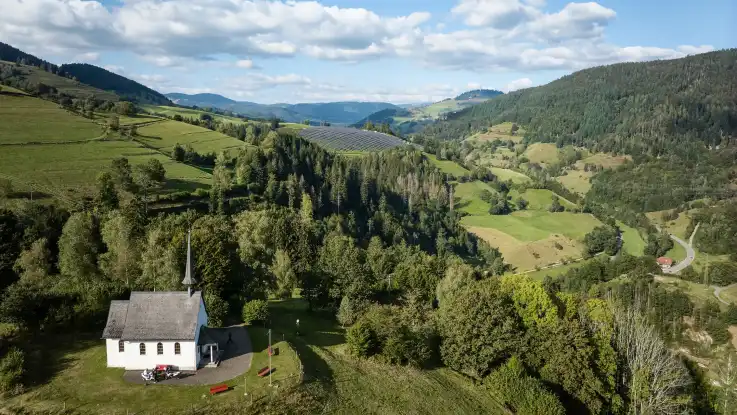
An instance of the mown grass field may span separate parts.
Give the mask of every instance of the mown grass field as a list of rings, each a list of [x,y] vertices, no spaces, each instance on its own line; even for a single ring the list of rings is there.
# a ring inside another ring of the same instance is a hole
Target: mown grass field
[[[462,218],[461,223],[465,226],[492,228],[499,230],[521,241],[531,242],[545,239],[552,235],[563,235],[576,240],[581,239],[596,226],[601,226],[601,222],[589,214],[563,212],[559,213],[552,213],[544,211],[529,211],[518,211],[508,215],[466,216]]]
[[[557,177],[556,180],[569,190],[579,194],[584,195],[592,188],[590,181],[591,177],[593,177],[593,173],[580,170],[568,170],[565,175]]]
[[[490,207],[488,203],[484,201],[479,197],[484,190],[494,193],[496,192],[487,184],[480,181],[475,181],[471,182],[459,183],[455,186],[454,195],[457,200],[456,203],[455,208],[471,215],[487,215]]]
[[[690,223],[693,214],[697,213],[700,209],[691,209],[691,210],[680,212],[676,219],[668,221],[663,221],[663,214],[672,210],[655,211],[646,213],[647,218],[655,225],[659,226],[660,228],[687,241],[690,235],[687,235],[687,229]]]
[[[0,144],[43,143],[63,142],[89,140],[100,137],[103,133],[102,127],[91,120],[82,117],[71,113],[61,108],[55,103],[27,96],[22,97],[0,94]]]
[[[523,155],[528,158],[530,162],[542,164],[558,162],[558,149],[554,144],[548,143],[534,143],[529,145]]]
[[[0,84],[0,92],[3,92],[17,94],[26,95],[28,94],[24,91],[5,85]]]
[[[244,381],[253,400],[265,399],[279,392],[278,388],[268,387],[268,378],[261,378],[256,375],[260,368],[268,365],[268,339],[267,330],[252,326],[249,330],[254,351],[251,367],[247,373],[225,382],[232,390],[209,398],[209,386],[179,386],[156,384],[147,386],[127,383],[123,379],[124,369],[110,369],[106,367],[106,354],[104,340],[98,340],[99,333],[93,333],[80,340],[81,335],[63,336],[43,340],[54,342],[56,350],[45,353],[58,354],[50,359],[54,369],[59,369],[45,383],[28,393],[0,403],[0,408],[22,408],[38,412],[58,413],[64,408],[74,414],[124,414],[128,413],[165,414],[186,413],[193,410],[210,412],[226,405],[249,407],[251,396],[244,396]],[[274,335],[273,346],[279,349],[279,354],[272,357],[272,367],[276,368],[272,376],[272,382],[284,388],[298,383],[299,361],[290,345]],[[48,372],[50,368],[42,368],[38,371]],[[30,376],[39,376],[33,371]]]
[[[508,195],[512,197],[511,201],[514,202],[520,197],[526,200],[529,204],[527,210],[538,210],[547,211],[552,203],[552,199],[555,193],[547,189],[527,189],[525,192],[521,193],[517,190],[511,190]],[[576,205],[560,196],[558,196],[560,204],[568,210],[576,207]]]
[[[504,181],[510,180],[515,183],[522,183],[532,181],[527,175],[508,169],[495,167],[490,167],[489,170],[497,177],[501,180]]]
[[[683,292],[691,298],[695,303],[703,303],[709,301],[717,301],[714,295],[714,289],[706,285],[683,280],[676,277],[662,276],[656,276],[655,280],[666,285]]]
[[[68,78],[62,77],[42,70],[37,67],[25,65],[16,66],[14,62],[0,61],[0,66],[9,65],[22,73],[23,78],[35,84],[42,83],[56,88],[60,93],[64,93],[79,98],[93,97],[97,99],[117,102],[119,100],[118,96],[111,92],[98,89]]]
[[[436,156],[431,154],[426,153],[426,157],[437,167],[442,171],[447,174],[451,174],[457,177],[463,176],[470,173],[467,169],[452,161],[446,160],[438,160]]]
[[[168,188],[181,189],[187,181],[196,187],[209,187],[211,180],[210,175],[194,167],[178,163],[153,150],[145,148],[131,141],[95,141],[76,144],[61,144],[4,146],[0,152],[0,173],[11,176],[21,183],[32,183],[57,189],[72,188],[79,190],[93,186],[98,174],[110,167],[112,160],[118,157],[127,157],[132,165],[142,164],[153,158],[160,160],[167,171]]]
[[[177,143],[183,146],[187,145],[191,145],[195,151],[201,153],[218,152],[229,149],[243,147],[244,143],[238,139],[225,135],[221,133],[185,123],[171,120],[167,120],[142,127],[138,129],[138,135],[137,139],[147,145],[166,153],[171,153],[174,147]]]
[[[644,254],[644,250],[646,246],[646,242],[642,238],[637,230],[624,224],[624,223],[617,221],[617,225],[622,233],[623,250],[628,253],[635,256],[640,256]]]

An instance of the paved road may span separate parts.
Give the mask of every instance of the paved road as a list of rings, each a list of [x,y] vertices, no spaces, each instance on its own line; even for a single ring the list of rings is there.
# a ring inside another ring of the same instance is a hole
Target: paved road
[[[685,249],[687,254],[685,259],[677,263],[669,269],[664,271],[667,274],[677,274],[691,264],[695,258],[695,252],[692,245],[694,237],[698,229],[700,224],[697,224],[689,239],[688,243],[685,241],[674,235],[670,234],[671,239],[683,246]]]
[[[728,288],[732,286],[725,287],[721,287],[712,285],[710,288],[714,289],[714,294],[717,299],[722,303],[727,305],[730,304],[730,303],[722,299],[720,296],[721,291],[727,288]]]

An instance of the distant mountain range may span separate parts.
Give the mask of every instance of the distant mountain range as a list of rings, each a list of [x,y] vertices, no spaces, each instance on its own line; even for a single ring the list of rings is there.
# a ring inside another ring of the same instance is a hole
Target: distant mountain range
[[[310,103],[288,104],[283,103],[275,104],[261,104],[245,101],[237,101],[215,94],[196,94],[192,95],[179,93],[164,94],[175,103],[184,106],[196,106],[202,108],[212,107],[231,111],[252,118],[259,118],[266,119],[275,117],[287,122],[301,122],[307,119],[314,123],[325,121],[335,124],[347,125],[352,124],[375,112],[387,109],[399,109],[397,105],[381,102],[352,102]]]
[[[401,135],[407,135],[418,131],[427,125],[448,114],[486,102],[488,100],[505,94],[497,90],[478,89],[465,92],[454,98],[448,98],[438,102],[427,104],[402,105],[397,108],[388,108],[369,115],[354,124],[355,127],[359,128],[369,121],[375,124],[389,124],[393,131]]]

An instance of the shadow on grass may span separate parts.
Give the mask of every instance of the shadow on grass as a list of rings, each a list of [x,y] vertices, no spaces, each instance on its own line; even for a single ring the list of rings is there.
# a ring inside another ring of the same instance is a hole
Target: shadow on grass
[[[198,189],[207,189],[210,187],[205,184],[186,180],[182,179],[167,179],[166,184],[164,190],[175,191],[186,191],[190,192],[194,191]]]
[[[57,374],[74,365],[77,360],[71,355],[101,344],[100,333],[72,333],[68,334],[60,333],[37,335],[24,341],[25,361],[26,366],[24,383],[28,386],[35,387],[46,384]]]
[[[338,327],[333,314],[329,312],[319,311],[308,311],[306,300],[295,298],[270,303],[272,317],[270,323],[274,330],[285,337],[292,345],[298,353],[303,366],[305,383],[320,383],[324,392],[331,393],[335,391],[335,382],[332,369],[324,359],[315,351],[318,349],[344,343],[344,330]]]

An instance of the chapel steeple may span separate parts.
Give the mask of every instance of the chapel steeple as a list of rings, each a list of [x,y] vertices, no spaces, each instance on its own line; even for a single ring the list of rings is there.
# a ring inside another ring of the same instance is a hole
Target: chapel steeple
[[[189,230],[187,240],[187,257],[185,273],[184,279],[182,280],[182,284],[187,286],[188,293],[191,297],[192,290],[191,286],[195,284],[196,280],[194,278],[194,271],[192,262],[191,247],[191,230]]]

